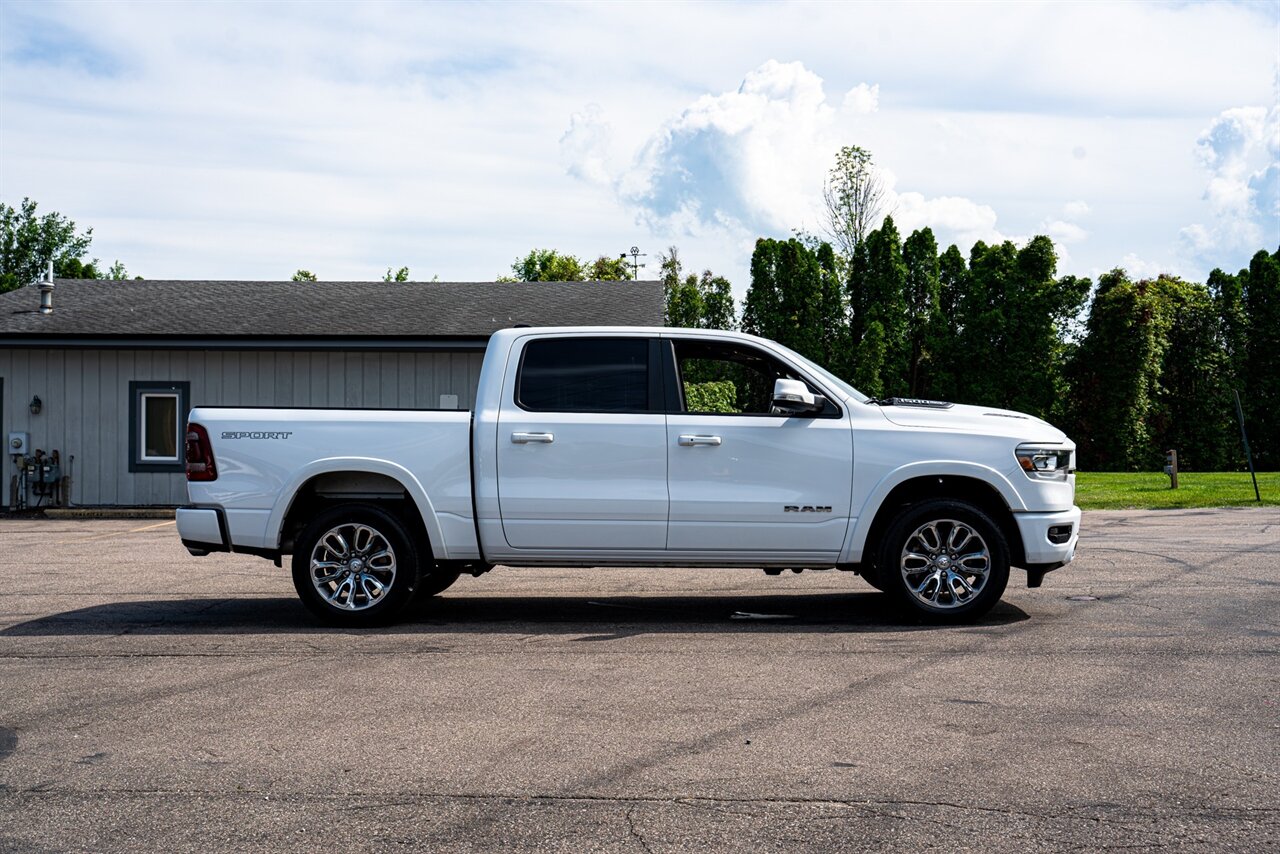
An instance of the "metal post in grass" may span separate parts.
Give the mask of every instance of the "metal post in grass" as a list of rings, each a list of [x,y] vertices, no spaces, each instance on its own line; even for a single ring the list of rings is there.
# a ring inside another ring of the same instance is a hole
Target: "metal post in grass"
[[[1234,394],[1236,408],[1241,431],[1242,441],[1246,456],[1255,492],[1255,498],[1260,503],[1260,495],[1257,483],[1256,475],[1247,436],[1240,397],[1237,389]]]

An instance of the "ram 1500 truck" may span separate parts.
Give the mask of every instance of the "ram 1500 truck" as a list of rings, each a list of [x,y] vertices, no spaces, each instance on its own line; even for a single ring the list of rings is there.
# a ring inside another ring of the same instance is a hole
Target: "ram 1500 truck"
[[[852,570],[905,608],[942,621],[972,621],[1000,600],[1013,566],[1026,570],[1029,587],[1074,557],[1081,515],[1074,503],[1074,445],[1062,432],[1036,417],[1005,410],[910,399],[872,400],[816,364],[777,343],[744,334],[704,329],[578,328],[507,328],[492,335],[482,364],[473,411],[195,407],[185,435],[190,504],[176,511],[179,534],[192,555],[224,551],[291,559],[293,580],[304,605],[328,623],[365,626],[392,620],[414,597],[438,594],[464,573],[477,574],[495,566],[685,566]]]

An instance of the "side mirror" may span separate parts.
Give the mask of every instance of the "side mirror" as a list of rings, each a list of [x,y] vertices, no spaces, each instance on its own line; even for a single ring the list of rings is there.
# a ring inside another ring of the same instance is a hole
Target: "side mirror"
[[[825,398],[812,393],[802,381],[791,379],[780,378],[775,381],[772,399],[772,408],[777,413],[789,415],[807,414],[820,412],[824,408]]]

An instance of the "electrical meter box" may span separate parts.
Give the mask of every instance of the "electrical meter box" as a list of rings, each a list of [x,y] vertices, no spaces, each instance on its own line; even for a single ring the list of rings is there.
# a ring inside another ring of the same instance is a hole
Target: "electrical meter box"
[[[9,455],[26,455],[30,453],[30,442],[29,433],[25,432],[9,432],[6,453]]]

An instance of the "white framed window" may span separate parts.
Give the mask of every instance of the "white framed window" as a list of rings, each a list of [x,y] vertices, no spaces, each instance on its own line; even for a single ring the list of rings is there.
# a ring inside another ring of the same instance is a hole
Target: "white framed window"
[[[139,439],[141,452],[140,462],[178,462],[180,453],[178,409],[180,405],[180,395],[176,392],[145,392],[140,395],[141,415],[139,426],[141,433]]]
[[[183,433],[189,408],[190,383],[186,382],[156,381],[135,381],[129,383],[130,399],[129,471],[134,472],[181,472],[185,469]]]

